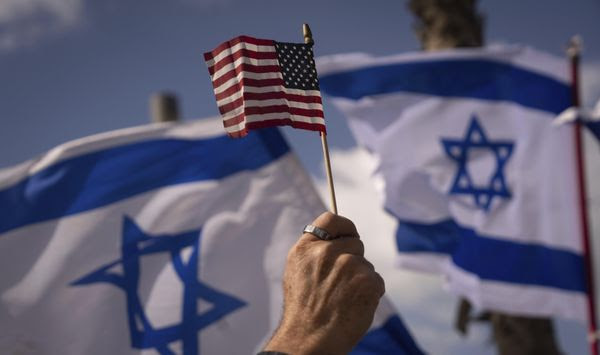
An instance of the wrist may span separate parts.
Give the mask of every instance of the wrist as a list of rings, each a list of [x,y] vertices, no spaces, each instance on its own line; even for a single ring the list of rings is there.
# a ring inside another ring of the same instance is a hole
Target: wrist
[[[346,348],[340,344],[334,344],[334,339],[325,335],[322,329],[315,329],[309,330],[302,327],[291,325],[291,326],[282,324],[274,334],[264,349],[264,351],[276,352],[280,352],[291,355],[311,355],[315,354],[324,355],[332,355],[345,354],[351,350]]]

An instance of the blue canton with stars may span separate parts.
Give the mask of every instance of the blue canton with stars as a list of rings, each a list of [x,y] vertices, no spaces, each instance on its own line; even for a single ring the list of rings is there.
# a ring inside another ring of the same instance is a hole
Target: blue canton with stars
[[[121,258],[105,265],[72,283],[77,286],[103,282],[111,284],[123,290],[126,294],[127,310],[127,320],[129,325],[131,344],[135,349],[154,349],[162,355],[168,355],[176,353],[168,347],[171,342],[181,341],[184,355],[199,355],[198,331],[208,326],[245,305],[243,301],[218,291],[197,280],[201,230],[190,231],[178,234],[151,236],[142,231],[131,218],[125,217],[123,224]],[[177,275],[183,284],[183,305],[181,311],[181,323],[158,329],[153,327],[144,310],[138,291],[140,279],[140,260],[141,256],[164,252],[170,253],[170,258]],[[206,301],[213,306],[202,313],[198,313],[198,297]],[[192,251],[187,263],[182,259],[181,252],[185,247],[191,247]],[[111,271],[116,265],[121,265],[123,270],[122,274]]]
[[[275,46],[278,58],[278,62],[281,68],[282,75],[284,82],[284,86],[287,88],[305,90],[319,90],[319,85],[314,57],[312,49],[312,45],[307,44],[293,43],[275,42]]]
[[[449,192],[451,194],[471,195],[477,207],[487,212],[490,208],[492,201],[496,196],[507,199],[512,196],[507,186],[504,174],[504,167],[513,152],[514,142],[503,140],[490,141],[476,117],[477,116],[473,115],[464,137],[460,139],[441,138],[441,142],[447,156],[457,163],[457,171],[451,188]],[[495,158],[496,164],[495,171],[491,176],[489,182],[484,186],[477,186],[474,182],[467,168],[469,153],[473,149],[485,149],[490,150]]]

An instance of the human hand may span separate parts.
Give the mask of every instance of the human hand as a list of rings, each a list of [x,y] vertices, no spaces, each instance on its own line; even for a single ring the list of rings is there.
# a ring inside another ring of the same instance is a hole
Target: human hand
[[[304,233],[288,254],[283,284],[284,292],[284,313],[279,327],[265,348],[265,351],[276,351],[291,354],[345,354],[351,351],[369,328],[379,301],[385,290],[384,282],[371,263],[364,258],[364,248],[354,224],[346,218],[327,212],[319,216],[312,224],[327,231],[337,239],[324,241],[309,233]]]

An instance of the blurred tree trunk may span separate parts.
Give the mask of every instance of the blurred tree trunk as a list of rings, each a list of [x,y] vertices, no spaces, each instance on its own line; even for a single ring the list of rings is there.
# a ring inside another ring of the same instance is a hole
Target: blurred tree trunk
[[[409,0],[409,8],[418,19],[415,30],[424,50],[429,51],[460,47],[479,47],[484,45],[483,34],[483,17],[477,12],[475,0]]]
[[[479,47],[484,45],[483,18],[477,11],[476,0],[409,0],[409,7],[418,20],[415,30],[423,49],[427,51],[461,47]],[[468,322],[472,320],[486,320],[491,322],[493,330],[493,338],[500,355],[551,355],[560,354],[554,335],[552,320],[545,318],[535,318],[515,316],[494,312],[487,312],[479,317],[470,317],[471,306],[464,298],[460,302],[457,312],[456,327],[461,333],[466,334]]]

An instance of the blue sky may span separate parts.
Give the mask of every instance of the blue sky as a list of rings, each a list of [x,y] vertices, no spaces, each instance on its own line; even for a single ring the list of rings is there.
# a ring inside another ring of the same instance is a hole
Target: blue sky
[[[149,95],[158,91],[172,91],[178,95],[184,120],[218,115],[217,109],[202,54],[227,39],[242,34],[284,41],[302,41],[301,26],[304,21],[311,25],[316,43],[315,54],[320,55],[358,51],[381,55],[418,50],[419,46],[412,29],[414,21],[404,1],[312,0],[299,1],[185,0],[102,0],[0,0],[0,169],[31,158],[62,142],[87,135],[147,123]],[[565,44],[572,35],[581,34],[584,40],[583,68],[582,72],[584,104],[592,105],[600,96],[600,0],[550,0],[494,1],[481,1],[480,7],[486,19],[486,36],[488,43],[502,42],[526,44],[563,57]],[[451,328],[454,300],[431,290],[440,286],[430,282],[427,293],[409,293],[408,298],[447,307],[446,314],[435,319],[433,313],[424,314],[414,307],[402,310],[411,323],[438,324],[436,337],[453,346],[447,353],[480,353],[489,348],[487,330],[475,330],[474,338],[460,341]],[[321,144],[315,133],[285,128],[285,133],[307,168],[318,177],[321,173]],[[355,143],[341,115],[324,99],[330,146],[340,159],[348,159],[342,152],[354,147]],[[575,340],[582,337],[582,327],[568,323],[560,323],[560,336],[568,353],[580,353],[585,347]],[[408,276],[408,280],[417,282],[423,278]],[[351,187],[343,193],[353,194]],[[403,297],[400,289],[395,295]]]
[[[0,4],[0,117],[0,167],[8,166],[30,158],[63,141],[94,133],[146,123],[148,119],[148,98],[151,93],[163,90],[174,91],[180,99],[184,119],[190,119],[216,115],[217,111],[202,54],[227,39],[242,34],[285,41],[301,41],[301,23],[311,24],[316,42],[316,56],[357,50],[381,55],[416,50],[420,47],[412,31],[413,19],[404,1],[367,2],[352,0],[286,2],[267,0],[252,1],[230,0],[136,0],[131,1],[39,0],[28,1],[4,0]],[[560,1],[556,0],[515,2],[483,1],[480,7],[486,18],[486,36],[489,42],[525,43],[560,56],[567,40],[574,34],[581,34],[585,42],[584,65],[600,70],[600,28],[597,24],[600,13],[600,2],[593,0]],[[355,144],[342,117],[326,102],[330,145],[347,149]],[[308,133],[286,128],[286,133],[305,162],[320,158],[320,144]],[[586,97],[600,97],[600,80],[597,73],[592,88],[585,91]],[[314,144],[305,144],[312,139]]]

